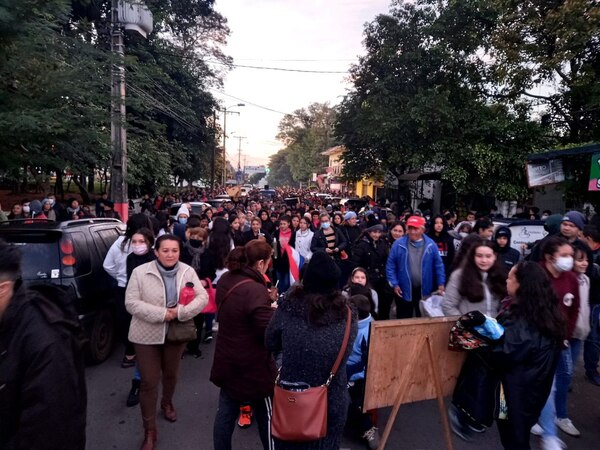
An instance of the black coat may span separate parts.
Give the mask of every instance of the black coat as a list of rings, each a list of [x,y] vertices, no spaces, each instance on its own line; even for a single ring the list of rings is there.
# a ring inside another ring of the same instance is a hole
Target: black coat
[[[364,268],[367,272],[369,280],[371,284],[376,284],[386,276],[386,266],[389,253],[389,244],[383,239],[375,241],[366,235],[356,243],[351,258],[351,264],[353,268],[360,267]]]
[[[362,231],[358,225],[356,226],[342,225],[341,230],[347,243],[346,251],[351,258],[353,250],[355,245],[358,241]]]
[[[496,408],[498,404],[499,386],[502,381],[507,405],[509,420],[515,434],[521,436],[528,436],[531,428],[536,422],[549,395],[561,347],[560,343],[542,334],[536,326],[508,313],[499,318],[499,322],[505,327],[504,337],[499,344],[479,350],[468,357],[459,377],[453,396],[453,403],[467,413],[479,423],[489,426],[497,413]]]
[[[283,272],[287,272],[289,269],[289,261],[287,257],[283,254],[282,247],[280,243],[280,231],[279,229],[274,232],[273,238],[275,242],[276,247],[274,251],[273,267],[277,270]],[[295,248],[296,233],[292,231],[288,245]]]
[[[324,251],[328,248],[327,245],[327,241],[322,229],[323,228],[319,228],[314,234],[311,244],[311,251],[314,253],[318,251]],[[335,247],[339,249],[339,252],[331,254],[335,259],[339,259],[340,253],[341,251],[346,249],[347,245],[346,239],[341,231],[337,228],[333,228],[336,238],[335,243]]]
[[[63,294],[55,287],[44,287],[45,292],[54,292],[52,298],[35,291],[30,291],[19,285],[0,321],[0,448],[4,450],[31,449],[58,450],[84,450],[86,425],[86,391],[80,335],[81,329],[74,311],[65,312],[60,306],[65,304]]]
[[[242,233],[242,237],[244,245],[252,240],[257,239],[258,239],[258,236],[255,236],[252,230],[252,229],[249,230]],[[267,243],[271,244],[272,240],[272,238],[270,234],[263,229],[259,230],[264,236]]]

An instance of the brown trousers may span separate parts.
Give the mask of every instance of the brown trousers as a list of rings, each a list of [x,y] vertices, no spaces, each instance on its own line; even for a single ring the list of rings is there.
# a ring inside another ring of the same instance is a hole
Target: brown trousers
[[[161,405],[168,405],[172,403],[178,376],[181,358],[185,347],[185,343],[166,343],[162,345],[149,345],[135,344],[136,357],[141,376],[140,403],[144,429],[149,430],[156,430],[156,420],[158,393],[158,386],[162,378],[162,394]]]

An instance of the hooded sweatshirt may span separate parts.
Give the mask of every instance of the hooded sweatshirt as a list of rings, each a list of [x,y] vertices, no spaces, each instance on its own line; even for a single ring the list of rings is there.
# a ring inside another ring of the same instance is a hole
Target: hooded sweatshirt
[[[505,226],[500,226],[496,231],[494,236],[495,250],[498,256],[497,257],[501,260],[505,267],[509,270],[519,262],[521,258],[520,252],[510,246],[512,234],[510,228]],[[503,236],[507,237],[508,241],[506,247],[500,247],[497,242],[498,238]]]

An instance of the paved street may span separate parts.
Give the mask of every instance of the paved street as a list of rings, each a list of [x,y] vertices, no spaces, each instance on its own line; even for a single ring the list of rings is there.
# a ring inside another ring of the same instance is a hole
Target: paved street
[[[119,347],[110,360],[101,365],[87,368],[88,396],[88,450],[127,449],[139,449],[142,437],[142,428],[139,407],[127,408],[124,403],[130,386],[131,369],[120,369],[119,364],[122,354]],[[212,449],[212,424],[217,404],[218,389],[208,381],[214,343],[202,346],[205,358],[197,359],[187,355],[182,364],[182,371],[175,399],[179,420],[172,424],[159,417],[159,449],[164,450]],[[430,401],[402,406],[387,448],[397,450],[436,450],[444,448],[440,422],[435,401]],[[600,389],[587,383],[579,370],[574,383],[574,392],[570,400],[573,421],[583,434],[579,439],[561,435],[571,450],[597,450],[600,437]],[[453,437],[456,450],[496,450],[501,448],[496,429],[490,429],[470,444]],[[233,446],[235,450],[261,450],[256,425],[245,430],[235,429]],[[360,450],[365,448],[362,443],[346,436],[342,444],[342,449]],[[389,410],[380,412],[380,427],[384,426]],[[532,441],[534,449],[539,448],[536,437]]]

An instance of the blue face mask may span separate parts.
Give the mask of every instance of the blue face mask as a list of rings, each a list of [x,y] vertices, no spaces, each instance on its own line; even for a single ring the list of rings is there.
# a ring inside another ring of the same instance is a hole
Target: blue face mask
[[[179,223],[184,225],[187,224],[188,219],[183,217],[181,217],[178,219]]]
[[[330,222],[323,222],[322,224],[321,222],[321,227],[325,229],[328,229],[330,226]]]

